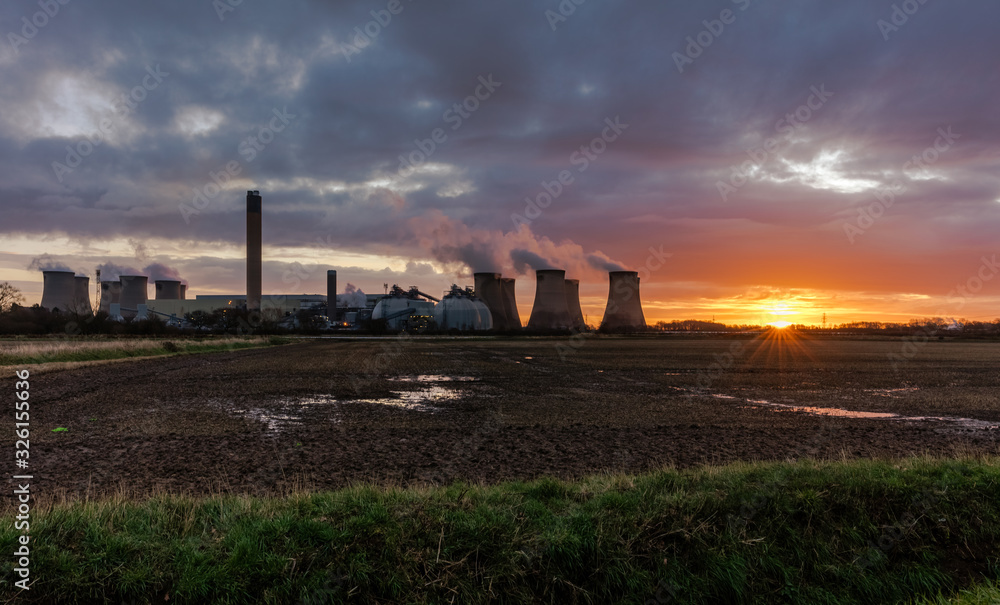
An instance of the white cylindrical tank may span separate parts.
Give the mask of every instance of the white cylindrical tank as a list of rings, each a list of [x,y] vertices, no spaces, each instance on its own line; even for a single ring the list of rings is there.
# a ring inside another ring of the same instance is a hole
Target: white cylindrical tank
[[[449,294],[444,297],[434,308],[434,318],[439,328],[445,330],[478,331],[489,330],[493,328],[492,314],[488,306],[469,292],[453,286]]]
[[[128,319],[135,318],[139,305],[146,305],[148,301],[148,276],[126,275],[121,275],[120,280],[122,285],[120,298],[121,312],[122,317]]]
[[[43,294],[41,302],[41,306],[51,311],[56,310],[64,312],[71,312],[75,311],[76,295],[75,273],[71,271],[43,271]]]
[[[383,319],[387,322],[386,327],[391,330],[400,330],[406,327],[407,322],[411,316],[424,316],[431,317],[434,313],[434,302],[413,298],[403,295],[391,295],[379,301],[373,310],[371,317],[373,321]]]

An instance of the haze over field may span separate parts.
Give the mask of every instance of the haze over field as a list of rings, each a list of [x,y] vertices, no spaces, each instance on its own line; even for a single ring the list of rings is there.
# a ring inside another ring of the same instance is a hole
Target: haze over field
[[[0,276],[24,290],[29,305],[42,297],[37,257],[89,274],[101,263],[140,268],[156,263],[190,281],[189,295],[244,292],[245,190],[261,189],[264,207],[264,293],[284,292],[297,276],[303,290],[322,293],[327,268],[367,292],[381,292],[383,283],[413,284],[434,295],[454,282],[472,284],[471,271],[494,270],[517,277],[521,314],[530,312],[534,267],[557,266],[581,281],[582,306],[592,323],[603,314],[608,270],[622,266],[640,273],[647,321],[714,317],[723,322],[838,322],[936,316],[989,320],[1000,315],[1000,172],[998,4],[969,1],[728,2],[530,2],[476,3],[415,1],[241,3],[68,2],[47,16],[35,1],[0,5]]]

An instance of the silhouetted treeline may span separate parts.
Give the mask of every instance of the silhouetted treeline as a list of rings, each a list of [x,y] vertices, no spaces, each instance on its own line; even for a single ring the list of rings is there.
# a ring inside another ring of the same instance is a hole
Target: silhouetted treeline
[[[927,334],[941,337],[980,338],[1000,338],[1000,318],[989,322],[936,317],[933,318],[912,319],[905,323],[889,322],[860,321],[833,325],[823,328],[811,325],[797,324],[791,325],[787,328],[798,331],[821,334],[833,334],[842,333],[893,336],[908,336],[916,334]],[[675,321],[668,322],[661,321],[651,326],[654,330],[664,332],[676,331],[691,332],[738,332],[771,329],[771,327],[751,324],[729,325],[710,321],[692,320]]]

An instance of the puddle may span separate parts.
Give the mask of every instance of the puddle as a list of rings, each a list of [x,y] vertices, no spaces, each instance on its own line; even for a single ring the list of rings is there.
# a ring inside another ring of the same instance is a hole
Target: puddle
[[[429,404],[430,403],[457,400],[462,396],[461,392],[438,386],[433,386],[415,391],[392,391],[396,397],[390,398],[348,400],[342,403],[346,404],[361,403],[392,406],[414,411],[427,412],[436,412],[442,409]]]
[[[892,421],[917,422],[934,422],[947,423],[953,427],[976,430],[995,430],[1000,428],[1000,423],[993,421],[987,421],[967,418],[940,416],[908,416],[894,413],[882,412],[870,412],[856,411],[838,408],[829,408],[776,403],[763,400],[747,400],[751,405],[742,407],[750,409],[756,409],[760,407],[767,407],[776,412],[795,412],[821,416],[861,419],[880,419]],[[724,398],[733,398],[728,396],[720,396]]]
[[[303,419],[299,416],[254,408],[249,409],[232,409],[229,411],[241,416],[264,423],[267,427],[266,434],[272,435],[290,427],[299,424]]]
[[[888,397],[896,397],[903,394],[918,391],[919,387],[905,387],[907,388],[884,389],[864,389],[864,392],[879,396]]]
[[[476,377],[464,376],[436,375],[417,375],[413,376],[401,376],[388,379],[394,382],[414,382],[418,383],[435,382],[472,382],[476,380]]]
[[[764,400],[748,400],[749,403],[775,408],[775,411],[786,411],[801,412],[815,415],[848,418],[875,419],[881,419],[898,418],[899,415],[892,413],[871,412],[855,411],[837,408],[828,408],[794,405],[769,402]]]
[[[330,395],[312,395],[276,400],[274,409],[236,407],[220,402],[216,403],[233,415],[258,421],[266,425],[266,434],[273,435],[299,425],[304,421],[302,412],[308,409],[324,409],[323,421],[341,423],[341,411],[345,406],[358,405],[370,405],[387,406],[416,412],[435,413],[443,410],[434,403],[458,400],[464,395],[462,391],[435,385],[431,385],[412,391],[392,391],[393,397],[361,399],[348,399],[340,400]],[[406,377],[399,382],[412,382],[419,383],[438,382],[439,376],[426,376]],[[444,377],[444,382],[453,381],[467,382],[475,379],[468,377]]]

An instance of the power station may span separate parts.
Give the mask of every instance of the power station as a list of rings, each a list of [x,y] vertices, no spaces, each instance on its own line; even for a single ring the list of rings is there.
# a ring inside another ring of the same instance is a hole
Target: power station
[[[179,279],[154,279],[154,299],[148,300],[149,275],[120,275],[117,280],[102,280],[98,270],[99,296],[97,309],[115,319],[130,320],[159,316],[182,322],[183,318],[199,312],[208,313],[228,309],[244,309],[286,319],[305,311],[324,317],[330,328],[355,328],[370,320],[383,323],[387,330],[423,330],[433,328],[449,331],[490,331],[510,332],[523,329],[515,295],[515,279],[493,272],[474,272],[474,288],[453,286],[439,298],[423,293],[415,285],[406,290],[395,285],[383,295],[365,294],[359,291],[337,294],[337,270],[326,271],[326,295],[264,295],[262,291],[263,276],[262,197],[258,189],[246,192],[246,293],[241,295],[200,295],[188,300],[187,284]],[[545,268],[536,270],[536,290],[527,329],[538,332],[578,331],[587,329],[580,299],[580,280],[567,278],[564,269]],[[610,271],[607,305],[600,327],[604,331],[631,332],[646,329],[639,293],[639,273],[628,271]],[[44,270],[43,275],[43,294],[41,306],[49,310],[86,315],[93,314],[90,292],[90,278],[70,271]]]

